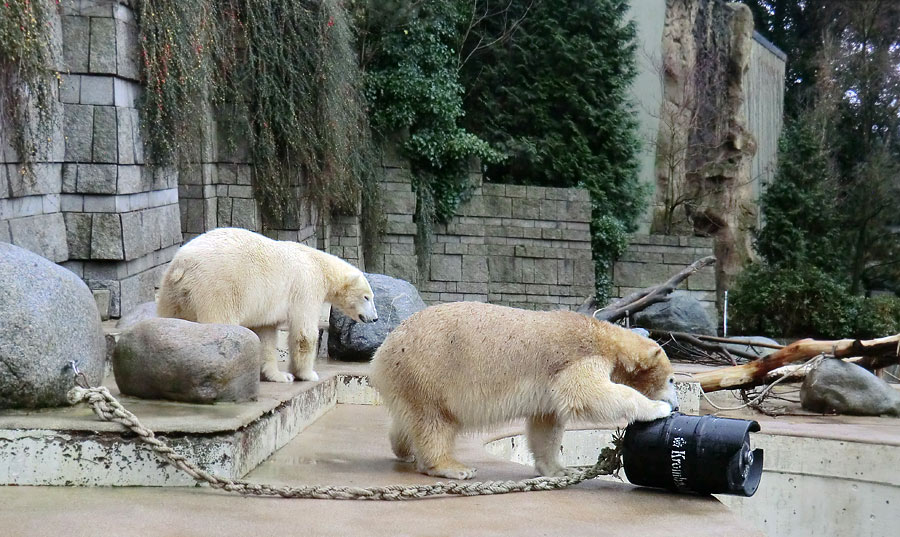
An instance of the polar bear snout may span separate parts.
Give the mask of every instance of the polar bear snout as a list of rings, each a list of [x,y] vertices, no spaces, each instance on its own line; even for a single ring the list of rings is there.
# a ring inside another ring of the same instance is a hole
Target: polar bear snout
[[[360,313],[359,317],[359,321],[365,323],[373,323],[377,321],[378,319],[377,314],[372,313],[371,317],[369,314],[364,313]]]

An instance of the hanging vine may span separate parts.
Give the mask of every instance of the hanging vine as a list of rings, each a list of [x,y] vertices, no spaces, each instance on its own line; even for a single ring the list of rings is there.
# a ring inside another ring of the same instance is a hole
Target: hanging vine
[[[54,113],[54,101],[53,87],[60,75],[53,70],[54,52],[51,44],[52,28],[51,15],[55,7],[49,0],[5,0],[0,6],[0,127],[0,152],[6,146],[11,147],[20,161],[27,164],[37,156],[38,151],[50,145]],[[25,165],[22,170],[28,174],[30,167]]]
[[[205,117],[214,117],[226,145],[233,149],[246,145],[248,159],[252,164],[253,187],[266,222],[273,225],[289,215],[298,215],[305,198],[326,215],[334,210],[355,211],[358,200],[363,199],[363,228],[372,239],[384,225],[378,220],[376,171],[352,30],[346,13],[339,0],[281,2],[277,0],[142,0],[138,15],[146,89],[141,109],[150,156],[160,164],[197,162],[214,132],[207,132]],[[303,185],[303,197],[297,191]]]
[[[468,6],[457,0],[427,0],[411,3],[371,0],[355,2],[360,27],[364,29],[359,49],[366,72],[366,96],[371,105],[372,126],[386,137],[399,133],[400,150],[410,163],[417,200],[415,218],[417,226],[416,247],[420,274],[427,274],[434,223],[448,220],[473,189],[468,172],[472,157],[492,163],[501,157],[486,142],[460,125],[464,112],[462,98],[465,90],[459,79],[460,57],[460,29],[465,23]]]

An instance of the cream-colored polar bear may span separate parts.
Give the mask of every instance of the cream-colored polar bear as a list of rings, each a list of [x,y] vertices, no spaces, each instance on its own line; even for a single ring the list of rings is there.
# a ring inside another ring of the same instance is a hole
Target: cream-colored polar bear
[[[334,256],[295,242],[273,240],[245,229],[221,228],[202,234],[186,244],[177,252],[164,275],[158,297],[157,313],[162,317],[175,317],[197,322],[240,325],[254,330],[260,338],[262,353],[261,377],[268,381],[319,380],[313,369],[318,335],[318,320],[323,302],[329,302],[357,321],[372,322],[378,320],[371,288],[362,271]],[[280,372],[277,365],[276,346],[277,326],[285,323],[289,326],[290,374]]]
[[[566,422],[575,418],[604,423],[651,420],[667,416],[678,405],[671,364],[658,344],[624,328],[569,311],[536,312],[474,302],[458,302],[429,307],[408,318],[389,335],[373,357],[372,380],[392,415],[391,444],[396,457],[406,461],[416,460],[418,470],[429,475],[460,479],[472,478],[476,471],[456,461],[452,455],[455,436],[464,430],[480,430],[515,419],[526,418],[528,440],[539,475],[560,476],[567,472],[557,459]]]

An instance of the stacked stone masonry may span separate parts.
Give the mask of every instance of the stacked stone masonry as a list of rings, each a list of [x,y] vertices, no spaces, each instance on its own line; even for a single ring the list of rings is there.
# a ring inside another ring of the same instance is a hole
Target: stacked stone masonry
[[[651,235],[633,235],[627,250],[614,265],[613,293],[618,297],[623,297],[637,290],[662,283],[695,261],[713,255],[713,239],[702,237]],[[715,270],[712,265],[702,269],[684,281],[678,288],[687,291],[705,306],[712,319],[717,319]]]
[[[589,227],[591,208],[587,190],[480,183],[480,174],[472,172],[472,180],[477,186],[469,199],[461,204],[456,214],[448,223],[436,225],[427,274],[420,274],[415,251],[416,225],[413,220],[416,202],[410,179],[410,172],[399,159],[387,162],[382,191],[388,223],[380,253],[375,257],[373,270],[416,283],[425,303],[472,300],[530,309],[573,309],[594,292],[594,276]],[[354,236],[339,236],[342,252],[355,249]],[[332,231],[332,241],[336,234],[347,230],[346,226]],[[350,234],[358,231],[350,227]]]
[[[20,158],[6,143],[3,148],[0,183],[0,240],[7,240],[61,263],[82,277],[97,294],[109,300],[108,313],[115,317],[144,301],[153,299],[154,289],[164,266],[182,241],[178,199],[178,176],[170,170],[149,168],[145,164],[136,99],[140,95],[137,30],[131,2],[109,0],[64,0],[52,17],[57,63],[54,67],[59,73],[54,124],[48,143],[34,158],[32,178],[25,171]]]

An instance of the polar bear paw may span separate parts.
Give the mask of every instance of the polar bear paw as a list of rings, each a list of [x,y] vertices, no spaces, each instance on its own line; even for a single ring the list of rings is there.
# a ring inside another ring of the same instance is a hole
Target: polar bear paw
[[[578,472],[578,470],[564,467],[557,463],[545,463],[535,462],[535,469],[539,476],[554,477],[569,477]]]
[[[459,465],[461,466],[452,466],[436,468],[430,468],[423,472],[431,476],[462,480],[470,479],[474,478],[477,472],[476,468],[467,467]]]
[[[301,373],[296,374],[297,380],[304,381],[312,381],[314,382],[319,380],[319,377],[317,373],[313,371]]]
[[[294,375],[284,372],[279,371],[273,372],[268,372],[264,370],[261,375],[262,380],[270,382],[288,383],[292,383],[294,380]]]
[[[662,418],[668,417],[672,413],[672,409],[671,405],[667,402],[663,401],[653,401],[653,408],[647,421],[650,421]]]

